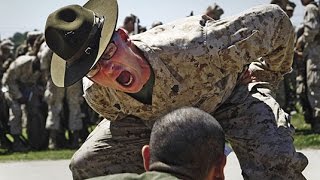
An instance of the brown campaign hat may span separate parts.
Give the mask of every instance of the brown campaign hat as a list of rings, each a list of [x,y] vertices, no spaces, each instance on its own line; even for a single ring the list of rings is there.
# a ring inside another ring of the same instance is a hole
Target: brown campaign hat
[[[118,5],[116,0],[89,0],[83,7],[78,5],[71,5],[63,7],[57,10],[49,15],[46,22],[45,35],[46,42],[50,49],[54,52],[51,63],[51,76],[55,85],[59,87],[66,87],[71,85],[82,79],[97,62],[105,50],[111,39],[116,26],[118,15]]]

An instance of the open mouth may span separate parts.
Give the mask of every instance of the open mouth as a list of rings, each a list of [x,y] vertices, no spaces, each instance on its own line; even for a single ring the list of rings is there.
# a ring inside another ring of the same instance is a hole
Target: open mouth
[[[130,72],[126,71],[122,71],[118,77],[117,77],[116,81],[123,86],[127,87],[131,85],[133,83],[134,79]]]

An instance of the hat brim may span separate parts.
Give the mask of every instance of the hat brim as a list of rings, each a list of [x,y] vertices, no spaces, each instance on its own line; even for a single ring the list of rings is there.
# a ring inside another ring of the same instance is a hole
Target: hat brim
[[[105,18],[104,24],[102,29],[98,47],[99,47],[97,52],[92,53],[92,56],[83,57],[78,60],[74,63],[67,66],[66,61],[54,53],[52,57],[51,66],[51,76],[52,80],[56,86],[61,87],[67,87],[75,83],[84,77],[88,72],[97,62],[102,55],[105,49],[109,43],[112,37],[114,31],[116,27],[118,16],[118,7],[117,0],[90,0],[82,7],[84,7],[93,11],[99,16],[104,16]]]

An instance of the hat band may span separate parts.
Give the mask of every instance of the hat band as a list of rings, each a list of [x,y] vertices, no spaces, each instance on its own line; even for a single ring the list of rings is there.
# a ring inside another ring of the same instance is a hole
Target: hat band
[[[84,43],[84,44],[75,55],[65,61],[67,61],[67,67],[70,66],[84,54],[89,55],[93,52],[93,48],[97,47],[96,44],[96,37],[101,37],[101,29],[102,29],[105,18],[102,16],[100,17],[95,14],[94,15],[94,23],[92,28],[87,39],[86,43]],[[98,31],[98,35],[97,33]]]

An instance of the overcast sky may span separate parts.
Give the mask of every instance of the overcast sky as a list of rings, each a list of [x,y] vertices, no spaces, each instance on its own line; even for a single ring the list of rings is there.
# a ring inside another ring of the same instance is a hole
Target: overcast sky
[[[138,16],[140,20],[140,24],[149,28],[154,21],[157,20],[164,22],[168,22],[189,15],[192,10],[196,14],[201,14],[207,7],[215,2],[224,9],[224,13],[223,17],[236,14],[253,6],[270,2],[270,0],[118,0],[119,10],[118,27],[123,21],[124,17],[132,13]],[[12,36],[16,32],[24,32],[36,29],[43,31],[44,29],[46,19],[49,14],[55,10],[66,5],[75,4],[84,5],[88,0],[0,0],[0,33],[1,39]],[[293,19],[292,17],[293,24],[297,25],[302,22],[304,11],[304,6],[303,8],[299,0],[292,0],[297,4]]]

